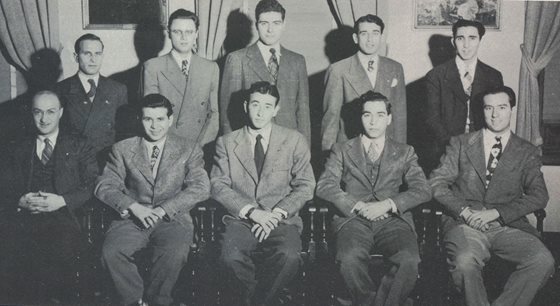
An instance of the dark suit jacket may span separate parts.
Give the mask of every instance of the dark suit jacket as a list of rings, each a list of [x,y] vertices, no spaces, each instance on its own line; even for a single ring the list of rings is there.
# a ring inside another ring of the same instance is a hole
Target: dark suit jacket
[[[351,211],[358,201],[377,201],[389,198],[393,200],[398,210],[398,216],[414,228],[411,209],[431,199],[431,191],[424,174],[417,162],[417,157],[412,147],[386,138],[385,146],[381,156],[379,173],[375,182],[366,171],[366,155],[359,136],[342,143],[333,144],[332,151],[317,185],[317,196],[334,204],[343,217],[350,217],[354,215]],[[403,187],[407,187],[405,191],[401,191]]]
[[[330,65],[326,73],[325,80],[325,93],[323,101],[322,138],[322,151],[329,151],[334,143],[343,142],[358,135],[362,130],[360,118],[361,110],[356,111],[360,106],[354,103],[360,96],[370,90],[382,93],[388,98],[392,105],[392,122],[387,131],[388,135],[399,142],[406,143],[407,127],[407,116],[405,83],[403,69],[401,64],[384,56],[379,56],[377,75],[375,88],[372,87],[366,72],[360,62],[357,54]]]
[[[268,147],[261,175],[259,180],[253,156],[253,150],[248,133],[245,128],[236,130],[217,139],[215,162],[211,173],[212,197],[223,205],[231,215],[229,219],[233,218],[238,219],[239,211],[248,204],[270,211],[276,207],[280,208],[288,213],[287,224],[296,224],[301,230],[302,222],[298,212],[306,202],[312,199],[315,186],[315,180],[310,161],[310,150],[304,136],[298,132],[278,125],[273,125]]]
[[[475,77],[472,84],[471,96],[466,95],[462,85],[458,69],[454,58],[432,69],[426,76],[427,98],[426,123],[430,133],[443,154],[444,147],[452,136],[464,134],[467,116],[467,110],[466,101],[470,98],[470,108],[473,115],[473,123],[475,131],[481,129],[484,125],[484,119],[482,106],[481,93],[490,88],[503,85],[502,76],[500,72],[478,60],[475,72]]]
[[[77,223],[76,215],[80,215],[79,210],[86,201],[91,198],[93,188],[95,180],[98,174],[98,167],[95,158],[95,151],[84,138],[76,135],[67,135],[60,132],[53,152],[53,156],[55,164],[54,183],[55,193],[63,197],[69,211]],[[12,187],[8,194],[2,195],[10,199],[7,203],[11,205],[16,205],[11,210],[15,210],[20,197],[31,191],[30,189],[32,169],[34,160],[34,155],[36,155],[36,138],[32,137],[19,142],[13,147],[8,158],[10,162],[9,169],[2,170],[12,174],[9,183]]]
[[[450,144],[441,160],[440,166],[431,173],[430,178],[434,198],[444,206],[448,214],[458,221],[463,222],[459,215],[462,207],[497,209],[505,224],[538,235],[525,216],[546,206],[548,199],[548,194],[541,170],[541,161],[538,149],[533,145],[517,136],[512,134],[503,152],[487,189],[485,187],[485,175],[486,169],[483,140],[483,132],[479,131],[450,138]]]
[[[177,136],[169,134],[165,143],[157,175],[155,180],[152,176],[147,150],[140,137],[133,137],[119,142],[114,145],[108,161],[101,176],[98,178],[94,193],[97,198],[108,205],[120,214],[125,211],[131,204],[136,202],[143,205],[152,206],[159,206],[163,208],[170,220],[175,220],[187,227],[192,228],[192,220],[189,213],[196,203],[208,199],[210,188],[208,176],[204,169],[204,163],[201,150],[198,145],[192,144]]]
[[[220,119],[223,135],[244,126],[246,122],[245,113],[243,109],[243,103],[246,97],[244,91],[250,88],[253,83],[260,81],[267,81],[273,84],[273,80],[256,43],[248,47],[229,54],[226,61],[223,73],[220,95]],[[290,128],[295,129],[304,135],[309,143],[311,134],[310,120],[308,79],[305,60],[303,56],[282,47],[279,67],[277,85],[280,97],[280,109],[275,119],[275,123]]]
[[[143,96],[154,93],[158,93],[169,99],[174,106],[174,122],[171,128],[172,132],[190,142],[196,142],[202,146],[216,139],[219,128],[218,96],[219,84],[219,70],[216,63],[193,54],[190,62],[188,82],[172,55],[169,53],[159,57],[151,59],[144,63],[142,77]]]
[[[56,87],[56,91],[62,98],[66,100],[62,123],[72,131],[84,136],[88,139],[97,152],[107,149],[117,141],[117,136],[122,137],[122,135],[117,135],[117,125],[122,123],[117,120],[117,112],[120,112],[127,103],[127,88],[122,84],[102,76],[99,77],[96,94],[92,106],[88,99],[82,84],[77,74],[58,83]]]

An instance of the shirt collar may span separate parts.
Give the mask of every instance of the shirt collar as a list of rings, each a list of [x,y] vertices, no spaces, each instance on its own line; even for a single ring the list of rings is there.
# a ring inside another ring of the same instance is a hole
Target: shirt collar
[[[190,67],[191,63],[192,55],[194,53],[190,52],[185,56],[181,54],[174,49],[172,49],[170,53],[180,69],[182,69],[182,62],[183,60],[187,60],[188,62],[187,67]]]
[[[379,153],[383,150],[386,138],[386,136],[381,137],[376,139],[373,139],[369,138],[363,134],[361,134],[360,139],[361,137],[361,141],[367,153],[367,151],[372,143],[374,143],[375,146]]]
[[[246,126],[247,131],[251,138],[256,139],[256,136],[260,134],[267,142],[270,138],[272,128],[272,124],[269,124],[268,126],[259,130],[254,130],[252,129],[248,126]]]
[[[46,137],[47,138],[48,138],[52,145],[54,147],[56,144],[59,133],[59,129],[57,129],[53,134],[49,135],[37,135],[37,141],[41,143],[43,143]]]
[[[511,135],[511,131],[507,131],[501,134],[497,134],[491,131],[487,128],[483,128],[483,133],[484,143],[494,143],[496,142],[495,137],[501,137],[501,142],[504,148],[507,143],[508,142]]]
[[[270,49],[273,48],[276,50],[276,56],[279,58],[281,55],[281,48],[279,43],[274,44],[276,45],[268,46],[266,45],[259,40],[258,39],[257,44],[259,50],[265,59],[270,57],[271,55]]]
[[[367,55],[359,51],[357,53],[361,64],[365,67],[367,68],[368,67],[368,63],[372,58],[374,61],[374,65],[377,65],[379,60],[379,55],[377,54],[371,55]]]
[[[147,141],[144,137],[142,140],[144,144],[148,150],[149,154],[151,153],[154,146],[157,146],[160,150],[161,153],[162,151],[167,138],[167,136],[165,136],[165,137],[156,142],[151,142]]]
[[[90,83],[89,85],[88,80],[93,79],[97,87],[99,84],[99,80],[100,74],[98,73],[94,75],[87,75],[81,71],[78,71],[78,76],[84,88],[88,88],[90,87]]]
[[[464,61],[457,55],[455,58],[455,62],[456,64],[461,77],[462,77],[468,70],[471,75],[474,75],[476,68],[475,70],[478,60],[478,59],[475,60],[468,64]]]

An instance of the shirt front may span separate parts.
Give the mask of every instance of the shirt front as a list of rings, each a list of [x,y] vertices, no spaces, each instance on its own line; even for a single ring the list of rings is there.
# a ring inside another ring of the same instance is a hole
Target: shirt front
[[[164,138],[155,143],[150,142],[143,138],[143,142],[147,149],[148,157],[148,161],[152,161],[152,155],[154,150],[154,146],[155,146],[159,149],[159,153],[157,157],[154,165],[152,170],[152,174],[153,178],[155,178],[160,164],[163,151],[166,139],[166,137],[164,137]]]
[[[375,88],[378,68],[379,57],[377,54],[373,55],[368,55],[361,53],[363,52],[357,52],[359,60],[367,75],[371,85],[372,85],[372,88]],[[373,69],[371,72],[368,70],[369,66],[369,62],[372,60],[374,61],[373,65]]]
[[[97,89],[98,86],[99,84],[99,77],[100,77],[99,73],[98,73],[94,75],[87,75],[81,71],[78,71],[78,76],[85,91],[87,93],[89,92],[91,88],[91,84],[88,81],[91,79],[93,79]]]
[[[280,64],[281,51],[280,44],[278,43],[272,46],[268,46],[263,43],[259,40],[257,43],[257,45],[267,67],[269,62],[272,55],[272,54],[269,49],[275,49],[276,52],[275,52],[278,64]]]
[[[43,158],[42,157],[42,154],[45,147],[45,139],[48,138],[51,143],[53,151],[56,145],[57,140],[59,132],[59,130],[56,130],[53,134],[48,136],[42,135],[38,135],[36,141],[36,153],[39,159]]]
[[[489,158],[491,150],[493,145],[497,143],[495,137],[501,137],[502,148],[502,152],[503,152],[508,142],[511,135],[511,131],[507,131],[501,134],[501,135],[493,133],[493,132],[486,128],[484,129],[483,130],[483,139],[485,159],[485,166],[488,165]]]
[[[475,75],[477,62],[478,61],[477,59],[468,64],[464,61],[457,55],[455,59],[455,62],[457,66],[462,84],[464,90],[466,91],[471,85],[474,79]],[[470,82],[464,75],[468,72],[471,77]]]
[[[192,52],[188,53],[188,55],[184,56],[182,55],[174,49],[172,49],[171,52],[171,54],[173,58],[177,64],[180,70],[182,71],[182,62],[185,60],[187,60],[187,72],[190,72],[190,68],[192,56]]]
[[[372,139],[362,134],[361,137],[361,141],[363,146],[365,150],[367,153],[369,149],[372,143],[373,143],[377,153],[380,158],[383,151],[385,143],[385,136],[382,137],[377,139]]]
[[[262,136],[261,143],[263,147],[263,150],[265,154],[267,153],[268,145],[269,144],[272,127],[272,125],[268,125],[267,127],[263,128],[260,130],[254,130],[247,126],[245,127],[249,136],[252,150],[250,150],[254,155],[254,150],[256,143],[256,138],[259,134]]]

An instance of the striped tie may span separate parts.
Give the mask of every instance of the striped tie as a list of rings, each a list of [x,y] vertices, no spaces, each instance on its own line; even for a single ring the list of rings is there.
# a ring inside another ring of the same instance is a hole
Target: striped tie
[[[274,83],[276,83],[278,75],[279,64],[278,61],[276,54],[276,50],[273,48],[270,49],[271,55],[271,56],[268,63],[268,68],[270,73],[274,80]]]
[[[496,141],[496,143],[492,146],[487,166],[486,177],[486,187],[488,186],[490,181],[497,166],[497,165],[502,153],[502,147],[501,138],[502,137],[499,136],[495,137]]]
[[[49,162],[51,155],[52,157],[53,148],[51,142],[48,138],[45,138],[44,140],[45,146],[42,153],[41,162],[45,165]]]

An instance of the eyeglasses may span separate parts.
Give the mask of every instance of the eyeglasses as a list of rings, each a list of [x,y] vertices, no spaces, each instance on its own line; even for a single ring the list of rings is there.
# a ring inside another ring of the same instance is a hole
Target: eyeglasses
[[[45,116],[50,117],[54,116],[59,112],[60,108],[52,108],[45,111],[43,111],[39,109],[33,109],[32,112],[33,116],[36,117],[40,117]]]

